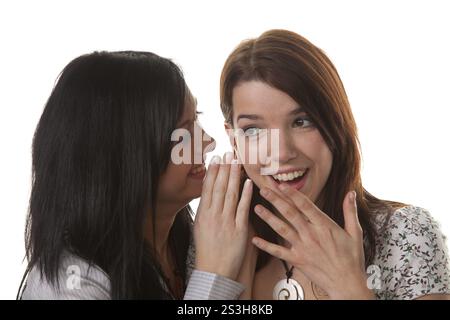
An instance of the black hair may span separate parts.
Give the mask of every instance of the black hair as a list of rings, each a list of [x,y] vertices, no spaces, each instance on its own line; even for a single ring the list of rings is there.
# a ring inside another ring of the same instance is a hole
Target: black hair
[[[183,112],[188,91],[180,68],[171,61],[149,52],[122,51],[118,52],[96,52],[78,57],[64,68],[47,102],[34,134],[32,149],[32,188],[25,231],[27,266],[24,278],[35,265],[48,280],[57,285],[62,252],[68,250],[103,269],[111,279],[111,299],[164,299],[172,297],[160,280],[163,275],[152,246],[144,237],[144,224],[151,211],[153,223],[159,214],[155,210],[159,179],[170,161],[171,143],[171,134]],[[176,256],[176,262],[184,283],[186,278],[185,269],[188,248],[191,236],[192,212],[187,205],[178,213],[169,236],[169,243]]]

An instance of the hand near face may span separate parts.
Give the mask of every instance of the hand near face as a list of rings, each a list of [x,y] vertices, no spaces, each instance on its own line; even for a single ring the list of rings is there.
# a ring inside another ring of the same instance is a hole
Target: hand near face
[[[226,277],[235,280],[241,267],[246,250],[248,235],[248,217],[252,193],[252,183],[249,179],[245,182],[241,198],[239,199],[240,176],[241,172],[240,164],[236,160],[232,161],[232,154],[228,153],[219,165],[220,160],[212,159],[203,186],[201,198],[194,225],[194,237],[196,248],[196,269],[218,274]]]
[[[299,269],[312,281],[326,291],[331,299],[358,299],[373,298],[373,293],[367,288],[364,267],[363,233],[359,222],[354,191],[347,193],[343,203],[343,209],[345,224],[344,230],[339,226],[302,193],[286,185],[280,185],[280,189],[293,203],[289,203],[271,190],[263,187],[260,194],[274,205],[274,206],[289,223],[285,222],[267,209],[260,205],[256,206],[255,211],[281,238],[288,242],[288,246],[274,244],[258,237],[253,237],[253,242],[257,247]]]

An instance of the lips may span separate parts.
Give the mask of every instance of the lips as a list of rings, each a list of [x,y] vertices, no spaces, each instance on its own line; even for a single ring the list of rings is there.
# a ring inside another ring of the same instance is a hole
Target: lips
[[[278,181],[285,182],[291,181],[297,178],[301,177],[306,173],[307,169],[298,169],[300,170],[282,171],[272,176],[274,179]]]
[[[271,177],[274,182],[278,185],[283,183],[288,185],[297,190],[300,190],[305,184],[309,173],[309,169],[305,169],[307,170],[302,170],[304,174],[300,175],[300,172],[296,171],[292,171],[288,173],[284,173],[280,175],[280,174],[274,175],[277,177],[271,176]],[[277,178],[281,178],[282,179],[277,179]]]
[[[189,172],[188,176],[191,178],[198,179],[203,179],[206,173],[206,168],[204,164],[200,164],[202,165],[197,165],[192,168]]]

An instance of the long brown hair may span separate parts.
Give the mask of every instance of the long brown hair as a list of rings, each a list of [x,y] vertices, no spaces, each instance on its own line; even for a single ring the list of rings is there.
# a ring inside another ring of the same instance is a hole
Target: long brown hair
[[[374,213],[379,211],[390,212],[395,208],[405,206],[401,203],[378,199],[363,188],[361,178],[361,157],[356,125],[344,87],[335,67],[324,52],[303,37],[293,32],[284,30],[271,30],[263,33],[260,37],[242,42],[228,57],[222,71],[220,85],[220,101],[223,114],[228,124],[233,125],[233,89],[242,82],[255,80],[263,82],[286,93],[304,109],[320,132],[333,155],[332,169],[325,185],[316,202],[322,204],[320,209],[330,216],[339,226],[344,227],[344,222],[342,204],[346,194],[351,190],[355,190],[357,194],[358,215],[364,234],[364,248],[367,267],[372,261],[375,254],[375,243],[376,229],[373,221]],[[256,232],[270,241],[276,240],[276,236],[272,230],[255,215],[251,215]],[[259,190],[255,189],[251,211],[257,203],[268,205],[259,195]],[[258,269],[268,261],[268,255],[260,252],[258,260]]]

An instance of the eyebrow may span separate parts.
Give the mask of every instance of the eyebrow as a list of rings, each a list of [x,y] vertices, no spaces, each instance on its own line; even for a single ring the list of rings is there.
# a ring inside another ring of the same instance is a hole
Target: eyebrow
[[[257,120],[261,120],[262,118],[261,116],[254,114],[239,114],[236,121],[238,121],[241,119]],[[297,107],[289,112],[288,115],[295,115],[300,113],[305,112],[303,108],[298,106]]]

